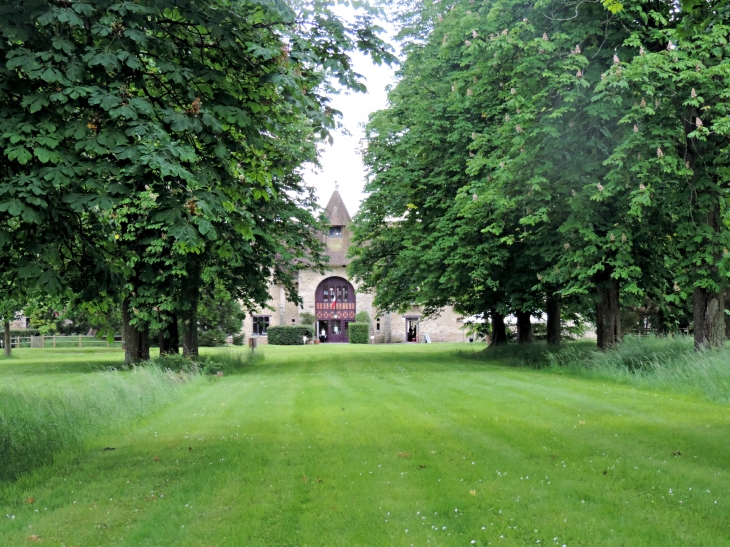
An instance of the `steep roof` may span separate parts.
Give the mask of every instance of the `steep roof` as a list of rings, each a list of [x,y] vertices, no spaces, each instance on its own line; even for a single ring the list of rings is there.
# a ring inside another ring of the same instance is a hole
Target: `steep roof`
[[[338,190],[335,190],[332,195],[325,209],[324,216],[328,219],[331,226],[345,226],[351,222],[351,218],[342,198]]]
[[[324,214],[328,221],[329,226],[342,226],[342,231],[341,236],[330,236],[327,231],[323,235],[327,253],[330,259],[329,265],[333,267],[336,266],[346,266],[351,262],[347,257],[347,253],[350,245],[351,237],[351,232],[350,228],[351,218],[339,192],[336,187],[325,209]]]

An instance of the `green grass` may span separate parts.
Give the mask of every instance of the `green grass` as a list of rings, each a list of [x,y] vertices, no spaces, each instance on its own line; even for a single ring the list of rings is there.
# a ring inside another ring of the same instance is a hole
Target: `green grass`
[[[464,345],[435,345],[265,347],[265,358],[242,368],[241,372],[201,383],[182,397],[147,416],[90,441],[84,449],[56,459],[55,463],[0,486],[0,545],[24,545],[33,533],[50,545],[210,546],[499,545],[635,546],[730,545],[727,445],[730,434],[730,407],[694,396],[639,388],[611,381],[570,377],[543,370],[504,367],[456,351]],[[25,386],[43,386],[54,378],[68,377],[70,390],[85,382],[94,367],[116,364],[110,353],[75,355],[69,361],[47,355],[35,365],[26,363],[37,354],[29,350],[9,362],[0,360],[0,383],[11,376]]]

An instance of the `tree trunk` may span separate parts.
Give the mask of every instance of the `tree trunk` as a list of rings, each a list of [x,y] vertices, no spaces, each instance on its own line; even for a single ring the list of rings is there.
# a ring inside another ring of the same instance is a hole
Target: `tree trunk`
[[[730,315],[727,313],[725,313],[725,335],[726,339],[730,339]],[[730,300],[730,293],[726,292],[723,296],[726,312],[730,311],[730,306],[729,308]]]
[[[180,343],[179,338],[178,321],[176,315],[172,315],[169,324],[164,328],[160,330],[159,339],[160,355],[166,355],[179,354],[179,349]]]
[[[182,345],[183,347],[183,355],[194,357],[199,356],[198,343],[197,314],[197,309],[193,313],[188,314],[184,322],[183,329]]]
[[[184,301],[182,319],[182,335],[183,355],[194,357],[199,356],[198,343],[198,307],[200,292],[202,263],[195,262],[188,269],[188,276],[183,280],[182,289],[182,297]]]
[[[490,346],[494,346],[507,343],[506,330],[504,320],[504,316],[493,310],[491,312],[492,334],[492,338]]]
[[[695,288],[693,293],[694,305],[694,344],[696,349],[701,349],[711,347],[715,347],[723,345],[725,340],[724,294],[721,292],[713,292],[703,288]]]
[[[561,304],[559,299],[554,297],[549,297],[546,302],[547,314],[547,343],[550,345],[559,345],[561,342],[562,327],[561,320]]]
[[[595,281],[596,289],[596,320],[597,342],[598,347],[602,350],[606,350],[613,346],[620,341],[622,336],[621,329],[619,296],[619,281],[611,278],[610,271],[599,273]]]
[[[9,321],[4,321],[4,357],[11,357],[11,340],[10,325]]]
[[[694,344],[696,349],[722,346],[725,340],[724,329],[725,324],[724,311],[724,293],[720,291],[716,292],[703,288],[695,287],[693,292]],[[716,240],[718,234],[724,230],[719,197],[708,195],[707,197],[715,197],[714,202],[706,213],[707,223],[713,231]],[[722,260],[722,253],[717,253],[714,257],[714,264],[709,268],[712,274],[710,278],[719,279],[720,275],[718,271],[718,266]],[[708,248],[717,247],[715,241],[710,241],[705,240]]]
[[[666,323],[666,318],[665,314],[662,309],[658,309],[656,316],[656,325],[655,325],[657,336],[669,336],[669,329]]]
[[[125,355],[125,364],[135,364],[144,360],[148,360],[150,356],[149,351],[149,337],[147,328],[141,329],[130,323],[131,319],[131,315],[129,307],[129,299],[125,298],[122,305],[122,324]]]
[[[518,344],[533,343],[533,334],[531,322],[531,315],[529,312],[520,311],[516,312],[517,322],[517,326]]]
[[[146,361],[150,359],[150,349],[149,330],[147,326],[142,330],[138,330],[138,334],[140,339],[140,353],[142,361]]]

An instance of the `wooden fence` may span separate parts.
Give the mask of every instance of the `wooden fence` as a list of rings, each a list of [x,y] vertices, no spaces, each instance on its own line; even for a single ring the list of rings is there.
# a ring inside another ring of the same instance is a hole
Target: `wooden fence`
[[[114,341],[110,341],[105,338],[99,338],[92,336],[77,335],[63,336],[54,336],[39,336],[17,337],[11,337],[11,348],[90,348],[95,347],[122,348],[122,343],[120,336],[115,337]],[[0,347],[3,347],[4,341],[0,336]]]

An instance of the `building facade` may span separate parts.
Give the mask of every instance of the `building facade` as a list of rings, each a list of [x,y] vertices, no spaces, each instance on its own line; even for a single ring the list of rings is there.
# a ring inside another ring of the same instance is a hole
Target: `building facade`
[[[348,278],[346,268],[350,261],[347,256],[351,241],[351,218],[339,193],[336,189],[325,210],[325,215],[328,220],[328,232],[322,234],[329,259],[329,270],[323,275],[309,268],[299,271],[296,286],[303,303],[298,305],[288,301],[283,287],[272,284],[269,288],[270,299],[266,309],[251,311],[244,321],[244,332],[247,337],[257,337],[259,344],[266,343],[268,327],[276,325],[292,325],[301,324],[301,313],[308,312],[316,317],[315,325],[317,336],[324,343],[348,342],[348,323],[355,321],[356,313],[366,310],[371,320],[371,335],[374,343],[420,342],[458,342],[465,341],[462,317],[449,308],[444,308],[437,317],[423,318],[420,307],[415,305],[405,314],[390,313],[381,315],[373,306],[373,294],[359,292],[357,284]]]

